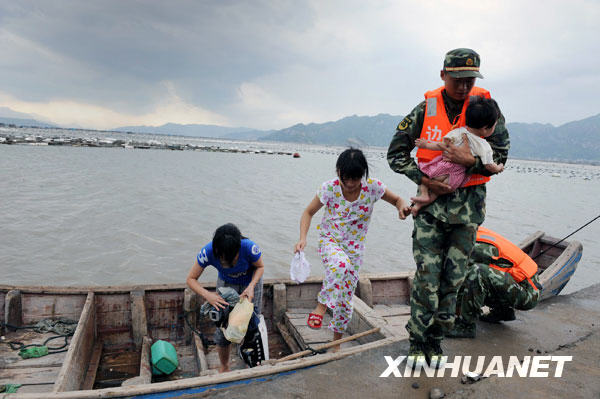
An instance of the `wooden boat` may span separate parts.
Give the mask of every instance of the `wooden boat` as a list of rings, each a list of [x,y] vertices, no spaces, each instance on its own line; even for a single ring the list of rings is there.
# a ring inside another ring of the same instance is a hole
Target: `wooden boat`
[[[263,313],[267,325],[270,360],[257,367],[247,368],[232,349],[231,372],[217,374],[218,357],[211,343],[204,342],[189,326],[193,326],[206,337],[212,337],[215,327],[211,321],[199,317],[195,311],[203,300],[181,284],[122,287],[30,287],[0,286],[0,322],[14,326],[28,326],[44,319],[64,318],[77,320],[77,326],[66,351],[32,359],[22,359],[7,345],[0,344],[0,384],[23,384],[16,394],[0,394],[0,398],[97,398],[120,397],[173,397],[196,394],[267,376],[272,377],[316,365],[407,338],[405,325],[410,315],[409,299],[413,272],[361,276],[354,301],[354,311],[347,335],[359,335],[357,339],[342,344],[340,351],[293,359],[289,356],[332,340],[332,334],[328,329],[312,330],[305,325],[307,314],[314,308],[321,283],[320,278],[310,278],[300,285],[288,280],[269,280],[264,282]],[[558,241],[538,231],[520,244],[521,248],[536,259],[540,267],[544,298],[558,294],[573,273],[581,256],[582,246],[578,241],[551,246]],[[150,344],[159,339],[170,341],[178,352],[179,368],[169,376],[151,376]],[[4,342],[15,341],[27,344],[44,342],[50,335],[27,330],[16,330],[6,327],[2,333]],[[325,315],[324,326],[328,323],[329,315]]]
[[[582,256],[583,247],[581,243],[577,241],[564,241],[547,235],[541,231],[537,231],[519,244],[519,247],[538,263],[538,271],[540,284],[542,285],[541,300],[558,295],[566,285],[575,271]]]

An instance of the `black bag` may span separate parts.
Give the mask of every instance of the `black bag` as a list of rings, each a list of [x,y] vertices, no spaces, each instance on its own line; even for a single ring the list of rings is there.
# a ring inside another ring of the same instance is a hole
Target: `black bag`
[[[260,332],[258,329],[247,333],[242,343],[239,347],[238,353],[241,359],[250,367],[254,367],[256,366],[265,359],[265,355]]]

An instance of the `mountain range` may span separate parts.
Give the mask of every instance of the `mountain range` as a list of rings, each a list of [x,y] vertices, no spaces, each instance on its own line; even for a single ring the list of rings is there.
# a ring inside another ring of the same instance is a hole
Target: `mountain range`
[[[396,126],[403,117],[399,115],[380,114],[373,116],[350,116],[334,121],[322,123],[297,124],[280,130],[259,130],[243,127],[229,127],[196,124],[186,125],[171,123],[156,127],[150,126],[129,126],[116,128],[112,131],[207,137],[241,140],[276,141],[312,144],[346,146],[346,145],[387,147],[395,131]],[[556,127],[550,124],[532,123],[506,123],[510,133],[511,145],[510,156],[515,158],[579,162],[600,162],[600,114],[582,120],[570,122]],[[21,118],[1,117],[6,112],[0,112],[0,123],[22,126],[37,126],[52,127],[51,124],[32,119],[22,118],[28,114],[19,114]]]

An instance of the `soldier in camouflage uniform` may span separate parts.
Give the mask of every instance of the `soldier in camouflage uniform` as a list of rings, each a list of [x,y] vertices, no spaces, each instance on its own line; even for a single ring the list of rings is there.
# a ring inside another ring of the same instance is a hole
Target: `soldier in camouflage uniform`
[[[439,196],[434,202],[421,210],[414,220],[413,243],[413,254],[417,267],[411,293],[411,317],[406,327],[409,332],[411,345],[407,362],[414,364],[427,360],[440,366],[442,351],[440,345],[445,333],[452,329],[455,317],[457,293],[466,275],[469,258],[475,242],[477,228],[483,222],[485,215],[486,185],[482,184],[458,188],[452,193],[447,185],[429,178],[421,172],[410,153],[415,146],[415,140],[421,136],[425,119],[426,102],[422,101],[399,124],[388,150],[387,159],[392,170],[405,175],[417,185],[424,184]],[[459,117],[474,85],[476,76],[482,78],[479,72],[480,58],[475,51],[468,49],[456,49],[447,53],[444,62],[444,69],[439,73],[445,85],[442,94],[445,110],[451,124]],[[479,158],[471,155],[469,148],[448,145],[443,153],[444,159],[467,166],[466,173],[490,176]],[[501,114],[493,134],[487,138],[494,152],[493,157],[495,163],[506,163],[509,146],[509,138],[504,119]]]
[[[525,279],[518,284],[510,274],[490,267],[490,263],[503,268],[509,268],[513,266],[507,259],[493,259],[499,256],[497,248],[490,244],[481,242],[477,242],[474,247],[465,281],[459,292],[457,301],[458,315],[453,330],[446,334],[447,337],[460,338],[474,338],[476,333],[476,320],[482,313],[481,308],[486,305],[491,309],[490,314],[480,318],[485,321],[498,322],[502,320],[509,321],[515,319],[514,309],[523,310],[533,309],[539,301],[541,290],[537,273],[531,279],[537,290]]]

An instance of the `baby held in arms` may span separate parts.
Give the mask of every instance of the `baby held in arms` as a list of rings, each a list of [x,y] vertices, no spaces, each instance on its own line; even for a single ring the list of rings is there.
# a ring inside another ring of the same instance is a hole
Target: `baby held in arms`
[[[453,130],[443,137],[443,142],[433,142],[420,138],[415,141],[415,145],[419,148],[435,151],[444,151],[447,145],[452,144],[460,147],[467,140],[472,156],[479,156],[487,171],[494,174],[504,171],[504,165],[494,163],[492,149],[486,138],[492,135],[496,126],[500,113],[497,103],[492,99],[480,98],[471,99],[465,113],[465,126]],[[467,183],[471,176],[466,174],[466,167],[462,165],[445,160],[441,154],[429,161],[419,163],[419,169],[430,178],[449,185],[453,191]],[[419,196],[410,198],[413,203],[412,212],[413,216],[417,215],[420,209],[433,202],[439,196],[422,183],[419,187],[420,191]]]

